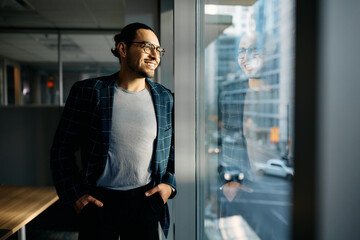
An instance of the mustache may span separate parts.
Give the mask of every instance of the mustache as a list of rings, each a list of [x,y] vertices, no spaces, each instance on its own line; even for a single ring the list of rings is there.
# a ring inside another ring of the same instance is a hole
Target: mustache
[[[158,66],[159,63],[157,59],[155,58],[147,58],[149,59],[144,59],[144,61],[151,62],[155,62]]]

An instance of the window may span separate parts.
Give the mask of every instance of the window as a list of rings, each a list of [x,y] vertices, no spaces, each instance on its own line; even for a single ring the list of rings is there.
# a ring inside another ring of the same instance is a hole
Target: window
[[[199,239],[247,239],[280,240],[291,239],[291,225],[293,161],[293,104],[294,15],[294,1],[257,0],[250,6],[233,5],[229,8],[223,1],[200,1],[200,12],[206,16],[200,16],[198,45],[200,58],[200,68],[204,72],[198,75],[197,93],[203,101],[197,101],[198,149],[198,164],[197,173],[200,177],[198,183],[198,198]],[[206,23],[200,19],[209,19],[210,15],[219,22]],[[211,35],[213,41],[209,41]],[[271,158],[274,162],[268,162]]]

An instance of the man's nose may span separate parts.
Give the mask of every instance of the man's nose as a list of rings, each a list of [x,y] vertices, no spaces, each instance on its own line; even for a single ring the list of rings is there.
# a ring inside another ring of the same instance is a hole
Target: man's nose
[[[244,55],[241,60],[243,61],[241,62],[246,62],[248,57],[248,55],[247,50],[244,54]]]
[[[155,58],[160,58],[160,54],[155,48],[151,48],[153,49],[150,49],[150,55],[154,57]]]

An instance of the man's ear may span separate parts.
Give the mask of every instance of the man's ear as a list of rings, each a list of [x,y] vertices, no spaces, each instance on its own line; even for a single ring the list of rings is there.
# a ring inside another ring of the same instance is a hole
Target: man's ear
[[[127,53],[127,45],[123,42],[119,42],[117,45],[117,49],[120,56],[120,57],[125,58]]]

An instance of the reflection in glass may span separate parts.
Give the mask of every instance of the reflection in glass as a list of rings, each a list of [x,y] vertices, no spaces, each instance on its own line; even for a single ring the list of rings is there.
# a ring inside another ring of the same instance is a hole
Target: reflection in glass
[[[200,91],[205,101],[199,104],[199,115],[204,118],[205,149],[203,153],[204,169],[204,181],[200,183],[204,190],[198,195],[203,197],[203,230],[206,239],[290,239],[291,228],[292,188],[292,180],[294,176],[292,143],[293,83],[294,21],[294,5],[293,1],[259,0],[250,6],[219,5],[223,2],[211,0],[211,4],[203,4],[205,14],[203,26],[204,30],[200,40],[204,44],[202,48],[204,72]]]

